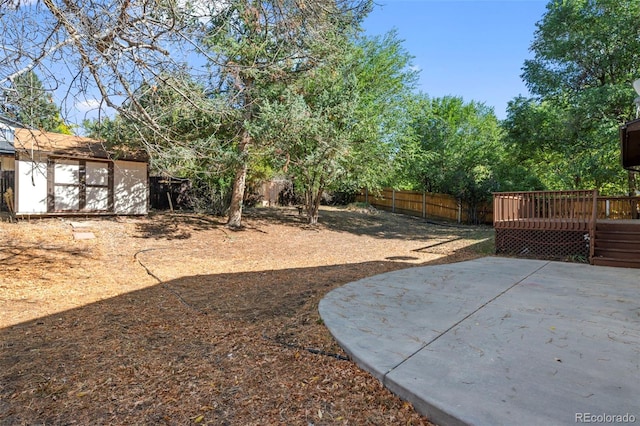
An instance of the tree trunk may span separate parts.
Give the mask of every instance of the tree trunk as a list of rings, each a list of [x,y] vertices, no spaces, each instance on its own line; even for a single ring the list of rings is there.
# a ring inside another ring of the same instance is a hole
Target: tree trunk
[[[311,225],[315,225],[318,223],[319,213],[319,208],[323,191],[320,187],[316,193],[311,190],[307,192],[306,203],[308,223]]]
[[[243,205],[248,167],[249,155],[249,148],[252,141],[251,135],[246,127],[243,123],[240,142],[238,146],[239,162],[235,173],[231,201],[228,216],[228,220],[226,226],[230,228],[240,228],[241,226]],[[244,123],[252,122],[253,114],[253,110],[251,92],[253,85],[253,80],[242,76],[238,70],[234,74],[236,85],[243,93],[244,117]]]
[[[240,164],[237,166],[235,174],[231,200],[228,216],[228,220],[226,226],[230,228],[240,228],[242,225],[242,214],[247,172],[248,168],[246,159],[248,152],[250,136],[247,130],[243,130],[242,139],[238,149],[240,156]]]

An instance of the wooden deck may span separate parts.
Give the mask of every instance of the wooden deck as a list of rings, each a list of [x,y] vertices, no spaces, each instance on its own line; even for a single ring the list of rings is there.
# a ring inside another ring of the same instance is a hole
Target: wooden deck
[[[543,230],[547,230],[551,231],[555,230],[585,232],[589,231],[591,222],[587,220],[564,218],[554,219],[528,218],[520,218],[522,219],[499,220],[494,222],[494,227],[501,229]]]
[[[631,220],[597,220],[593,244],[593,254],[590,259],[593,265],[622,267],[640,268],[640,219]]]
[[[593,264],[630,267],[640,267],[640,197],[599,197],[596,190],[581,191],[545,191],[498,193],[494,194],[494,227],[496,231],[496,252],[545,258],[583,258]]]

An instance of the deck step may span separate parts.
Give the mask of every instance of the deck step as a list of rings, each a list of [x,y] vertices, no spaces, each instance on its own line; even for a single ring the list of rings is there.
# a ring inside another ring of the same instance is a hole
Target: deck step
[[[640,241],[640,232],[630,231],[604,231],[596,230],[596,239],[615,240]]]
[[[640,259],[633,260],[631,259],[624,259],[604,257],[598,256],[593,256],[591,264],[598,266],[625,267],[623,268],[640,268]]]
[[[595,249],[612,249],[635,250],[640,250],[640,239],[636,240],[620,239],[604,239],[596,238],[595,243]]]
[[[640,232],[640,220],[636,221],[622,221],[618,222],[612,221],[604,222],[600,221],[596,223],[596,231],[601,231],[608,232],[606,231],[621,232]]]
[[[606,266],[640,268],[640,221],[606,221],[606,222],[596,222],[594,256],[591,263],[595,265]]]
[[[607,258],[627,259],[634,260],[640,260],[640,249],[628,249],[610,248],[608,247],[604,248],[596,246],[595,251],[595,256],[599,256]]]

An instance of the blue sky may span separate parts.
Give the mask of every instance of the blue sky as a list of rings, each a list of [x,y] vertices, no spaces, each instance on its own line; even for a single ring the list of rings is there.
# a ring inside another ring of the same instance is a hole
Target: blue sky
[[[524,60],[532,58],[529,48],[534,36],[535,25],[545,13],[547,0],[375,0],[378,5],[364,22],[365,32],[370,35],[382,35],[395,27],[405,48],[414,58],[414,65],[420,69],[418,89],[432,97],[451,95],[463,97],[465,101],[480,101],[493,108],[499,119],[504,119],[507,102],[520,94],[528,95],[527,89],[520,76]]]
[[[520,94],[527,95],[528,91],[520,76],[524,60],[532,57],[529,48],[536,28],[534,24],[541,19],[546,9],[547,0],[373,0],[378,4],[362,25],[368,35],[382,35],[395,28],[405,48],[414,57],[413,64],[421,71],[417,89],[433,97],[451,95],[463,97],[465,101],[480,101],[493,108],[498,118],[504,120],[507,102]],[[89,117],[95,116],[96,101],[90,100],[75,104],[77,121],[81,121],[87,111]]]

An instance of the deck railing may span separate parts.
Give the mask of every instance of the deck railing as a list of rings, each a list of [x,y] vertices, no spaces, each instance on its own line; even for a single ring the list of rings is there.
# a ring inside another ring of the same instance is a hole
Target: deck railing
[[[494,193],[494,226],[502,228],[519,229],[554,230],[589,231],[590,225],[595,223],[597,207],[597,190],[578,190],[574,191],[542,191]]]
[[[496,251],[500,252],[548,257],[582,256],[592,258],[594,253],[595,226],[598,208],[598,190],[578,190],[574,191],[541,191],[494,193],[494,227],[496,231]]]
[[[606,196],[599,196],[597,206],[597,219],[613,219],[615,220],[640,219],[640,196],[618,196],[614,197]]]

